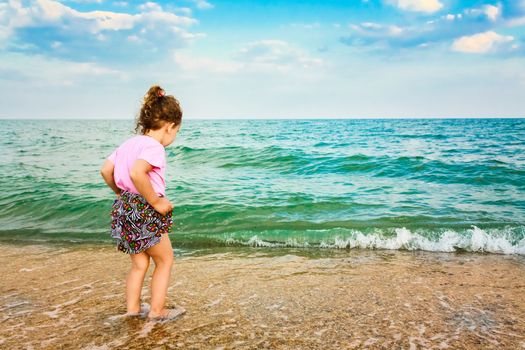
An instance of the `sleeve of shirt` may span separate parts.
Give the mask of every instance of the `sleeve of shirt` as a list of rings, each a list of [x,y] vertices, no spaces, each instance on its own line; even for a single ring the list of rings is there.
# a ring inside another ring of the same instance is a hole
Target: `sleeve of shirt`
[[[114,164],[115,164],[116,153],[117,149],[116,149],[106,158],[109,160]]]
[[[164,147],[159,144],[157,145],[146,145],[142,150],[137,158],[145,160],[154,167],[160,168],[164,165],[165,151]]]

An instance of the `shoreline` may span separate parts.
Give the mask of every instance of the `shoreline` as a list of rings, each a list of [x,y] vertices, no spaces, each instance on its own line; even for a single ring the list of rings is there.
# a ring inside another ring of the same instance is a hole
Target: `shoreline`
[[[238,252],[242,251],[265,250],[278,254],[287,253],[291,251],[307,256],[328,256],[346,254],[352,251],[379,251],[424,252],[440,254],[492,254],[504,256],[513,256],[525,258],[525,250],[524,239],[517,243],[508,241],[502,241],[500,237],[492,237],[482,230],[474,226],[473,233],[477,235],[475,239],[453,239],[449,241],[432,241],[424,237],[412,234],[404,228],[399,230],[394,237],[365,236],[338,238],[333,242],[302,243],[294,242],[280,242],[261,239],[256,235],[244,241],[233,239],[218,240],[213,242],[195,242],[187,237],[181,238],[179,234],[170,233],[174,254],[178,256],[212,254],[216,252],[233,251]],[[20,247],[32,245],[39,245],[53,247],[79,249],[83,247],[111,247],[116,244],[104,234],[104,239],[68,238],[70,239],[52,237],[38,238],[24,236],[8,237],[0,235],[0,245],[6,244]]]
[[[0,260],[4,273],[0,296],[0,307],[3,327],[0,333],[0,347],[12,349],[74,349],[169,348],[222,349],[289,348],[316,349],[390,348],[525,349],[525,260],[524,256],[474,253],[443,253],[419,251],[366,250],[320,251],[316,255],[299,248],[240,248],[226,247],[220,251],[175,255],[167,302],[168,306],[180,304],[188,311],[178,320],[163,324],[147,322],[141,318],[119,318],[125,311],[125,277],[129,268],[129,257],[111,246],[83,244],[71,246],[9,244],[2,242],[3,254]],[[154,264],[152,260],[142,290],[143,302],[149,303],[149,287]]]

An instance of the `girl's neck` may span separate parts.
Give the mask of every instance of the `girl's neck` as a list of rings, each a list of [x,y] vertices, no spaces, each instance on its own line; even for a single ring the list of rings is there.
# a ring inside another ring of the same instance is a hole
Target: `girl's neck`
[[[163,142],[162,142],[164,134],[163,130],[162,129],[159,129],[155,130],[148,130],[144,135],[152,137],[164,146]]]

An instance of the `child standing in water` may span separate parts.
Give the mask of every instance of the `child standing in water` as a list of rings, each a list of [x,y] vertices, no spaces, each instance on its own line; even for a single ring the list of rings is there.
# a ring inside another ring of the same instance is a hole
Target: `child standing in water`
[[[137,120],[135,131],[141,133],[123,142],[106,160],[101,170],[101,174],[107,184],[117,195],[112,208],[111,236],[116,240],[118,250],[131,255],[131,268],[126,280],[126,293],[127,315],[139,315],[148,311],[141,309],[141,291],[145,275],[149,267],[150,257],[154,259],[155,265],[151,283],[151,308],[148,314],[148,319],[163,320],[172,319],[184,313],[184,308],[166,309],[165,303],[174,257],[171,243],[168,234],[172,224],[172,204],[165,196],[165,172],[166,164],[165,147],[173,142],[181,126],[182,111],[178,101],[174,96],[167,95],[161,87],[154,85],[147,92]]]

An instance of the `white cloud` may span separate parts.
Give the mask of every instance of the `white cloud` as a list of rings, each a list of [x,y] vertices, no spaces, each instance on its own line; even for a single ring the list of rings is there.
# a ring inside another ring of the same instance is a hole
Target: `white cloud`
[[[224,60],[207,57],[201,57],[179,52],[174,52],[173,57],[176,64],[184,71],[220,73],[251,73],[264,72],[268,73],[275,72],[287,72],[296,69],[302,70],[321,66],[324,62],[320,59],[312,57],[302,50],[293,46],[285,41],[277,40],[263,40],[247,44],[234,52],[231,60]]]
[[[506,27],[524,25],[525,17],[511,19],[502,15],[503,4],[499,2],[492,5],[486,5],[460,10],[461,13],[447,12],[428,20],[418,18],[418,22],[405,25],[390,25],[386,23],[365,22],[358,24],[348,24],[352,31],[340,38],[340,42],[364,53],[374,51],[384,51],[396,49],[433,47],[437,50],[450,48],[451,42],[456,41],[452,48],[456,51],[472,52],[478,50],[483,51],[486,44],[490,47],[486,51],[496,50],[509,53],[511,48],[515,53],[522,52],[517,50],[521,47],[513,47],[505,44],[511,37],[502,36],[498,37],[491,34],[470,38],[473,34],[493,31],[501,25]],[[390,51],[395,54],[401,51]]]
[[[395,25],[385,25],[373,22],[364,22],[359,24],[349,24],[349,27],[354,30],[363,35],[374,37],[393,37],[398,36],[404,33],[406,29]]]
[[[501,3],[498,3],[497,6],[491,5],[485,5],[479,8],[470,8],[464,9],[464,13],[469,16],[475,17],[478,16],[482,16],[493,22],[497,20],[501,17],[502,10],[502,6]]]
[[[178,37],[182,38],[187,41],[189,41],[194,40],[199,38],[203,38],[207,36],[205,33],[192,33],[180,28],[176,27],[172,27],[171,29],[173,33],[177,34]]]
[[[492,21],[494,21],[498,19],[498,18],[501,14],[501,6],[499,3],[498,6],[489,5],[485,5],[484,8],[484,12],[488,19],[489,19]]]
[[[479,33],[471,36],[464,36],[457,39],[453,42],[452,49],[455,51],[467,53],[485,53],[493,51],[497,49],[497,47],[503,44],[508,43],[514,40],[514,37],[510,36],[504,36],[500,35],[493,31],[488,31],[483,33]]]
[[[238,60],[254,65],[268,65],[278,69],[287,69],[293,66],[300,66],[304,68],[321,65],[323,60],[311,57],[301,49],[297,48],[286,42],[281,40],[260,40],[262,41],[253,42],[248,44],[239,50],[234,56]]]
[[[140,10],[151,11],[162,11],[162,9],[160,5],[154,2],[147,2],[138,6],[138,7]]]
[[[180,15],[165,10],[155,2],[146,2],[139,6],[140,11],[136,13],[127,13],[123,11],[80,11],[53,0],[35,0],[24,2],[16,0],[11,0],[6,4],[0,4],[0,48],[26,49],[57,57],[72,58],[77,61],[89,60],[105,57],[112,57],[119,59],[116,53],[124,57],[129,56],[125,50],[132,50],[136,52],[137,47],[132,42],[141,44],[144,49],[143,56],[151,55],[160,48],[168,50],[175,47],[183,47],[193,40],[205,36],[205,34],[190,32],[187,27],[197,23],[196,19],[189,16]],[[130,46],[119,46],[115,53],[106,49],[114,43],[129,43]],[[50,50],[52,41],[62,41],[61,50]],[[26,28],[31,35],[22,34]],[[38,28],[46,28],[41,33]]]
[[[438,0],[388,0],[388,2],[399,8],[403,10],[417,12],[432,13],[440,10],[444,5]]]
[[[207,1],[203,0],[194,0],[192,1],[196,4],[197,8],[202,9],[210,9],[214,7],[215,6]]]
[[[513,18],[507,21],[506,24],[507,25],[511,27],[521,26],[525,25],[525,16],[521,17]]]
[[[49,0],[39,0],[30,2],[30,6],[24,7],[20,1],[12,1],[8,4],[0,8],[0,27],[6,32],[10,34],[17,28],[44,25],[66,26],[65,22],[75,21],[75,30],[79,30],[83,27],[92,33],[97,33],[104,30],[118,30],[131,29],[138,25],[142,24],[161,23],[173,26],[185,26],[197,23],[196,19],[184,16],[180,16],[170,12],[163,11],[157,4],[150,2],[141,5],[141,9],[148,11],[137,14],[133,14],[105,11],[95,11],[81,12],[66,6],[57,1]]]
[[[463,16],[460,12],[459,14],[448,14],[444,16],[443,16],[440,18],[448,21],[459,20],[463,18]],[[429,24],[435,22],[433,21],[428,21]]]
[[[371,22],[363,22],[362,24],[361,22],[361,27],[369,29],[379,29],[383,27],[383,26],[377,23]]]

